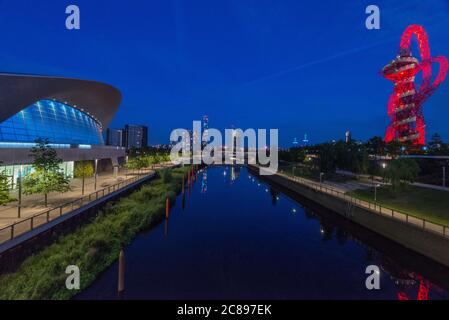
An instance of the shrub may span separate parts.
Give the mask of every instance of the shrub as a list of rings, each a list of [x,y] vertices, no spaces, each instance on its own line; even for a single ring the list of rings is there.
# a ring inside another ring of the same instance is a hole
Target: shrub
[[[99,214],[92,222],[81,226],[70,234],[62,236],[53,244],[25,260],[15,273],[0,275],[0,300],[9,299],[68,299],[79,292],[65,290],[65,268],[69,265],[76,265],[80,267],[81,275],[81,290],[87,288],[96,278],[103,271],[116,260],[120,251],[121,243],[129,244],[136,234],[162,219],[165,208],[165,200],[167,196],[174,201],[176,197],[175,189],[179,190],[182,177],[190,168],[181,169],[173,169],[173,175],[169,174],[171,183],[164,182],[164,179],[158,179],[153,181],[148,185],[113,204],[107,204]]]

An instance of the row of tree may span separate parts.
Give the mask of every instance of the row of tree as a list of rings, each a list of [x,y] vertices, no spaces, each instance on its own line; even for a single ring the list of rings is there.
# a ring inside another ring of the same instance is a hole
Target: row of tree
[[[43,194],[46,207],[48,204],[48,195],[53,192],[65,193],[71,190],[70,179],[61,168],[62,160],[58,158],[56,150],[52,148],[48,139],[38,139],[35,146],[31,150],[30,155],[33,159],[32,165],[34,169],[32,173],[19,178],[19,183],[21,188],[21,192],[26,195],[37,194]],[[127,165],[129,169],[140,170],[144,168],[148,168],[162,162],[166,162],[170,160],[169,153],[164,150],[152,149],[147,149],[146,151],[131,155]],[[10,194],[10,178],[3,169],[0,173],[0,206],[15,200]],[[84,179],[94,176],[94,166],[92,161],[81,161],[75,164],[74,177],[83,179],[83,192],[84,190]]]
[[[170,153],[155,152],[150,154],[143,153],[138,155],[130,156],[126,165],[127,168],[131,170],[136,170],[140,171],[141,169],[148,168],[153,168],[157,164],[170,161]]]
[[[406,184],[416,181],[420,170],[418,163],[412,159],[399,158],[399,156],[407,153],[414,148],[397,142],[385,143],[381,137],[373,137],[365,143],[361,143],[354,141],[339,141],[320,144],[308,147],[294,148],[280,152],[280,159],[284,161],[297,163],[310,171],[315,171],[316,175],[324,172],[328,177],[335,173],[336,169],[345,170],[358,174],[367,174],[373,176],[381,176],[391,183],[394,190],[397,190]],[[421,152],[434,155],[446,154],[447,144],[443,143],[439,135],[434,135],[430,141],[426,150],[421,150]],[[388,156],[393,160],[389,160],[386,166],[385,160],[379,160],[379,156]],[[385,163],[385,167],[380,164]]]

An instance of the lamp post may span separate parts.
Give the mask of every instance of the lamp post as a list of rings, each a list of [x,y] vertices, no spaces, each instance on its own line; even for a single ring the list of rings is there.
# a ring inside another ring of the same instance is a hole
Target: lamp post
[[[374,195],[374,201],[377,202],[377,188],[380,187],[380,184],[376,184],[375,186],[374,184],[374,190],[375,188],[374,192],[375,190]]]
[[[383,170],[382,171],[382,176],[384,183],[385,181],[385,170],[387,166],[387,165],[384,161],[381,165]]]
[[[20,165],[19,177],[18,186],[18,218],[21,218],[21,214],[22,196],[22,179],[23,169],[23,165]]]
[[[320,186],[322,184],[323,180],[324,172],[321,172],[320,175]]]
[[[94,182],[94,189],[96,192],[97,188],[97,177],[98,173],[97,175],[98,163],[98,159],[95,159],[95,167]]]
[[[443,166],[443,187],[446,187],[446,166]]]

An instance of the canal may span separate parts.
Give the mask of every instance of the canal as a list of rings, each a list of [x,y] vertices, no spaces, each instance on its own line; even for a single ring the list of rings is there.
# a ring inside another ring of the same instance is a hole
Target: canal
[[[449,299],[448,286],[448,270],[385,239],[345,220],[317,205],[296,197],[275,186],[271,186],[250,173],[245,167],[212,167],[199,173],[194,186],[183,202],[180,195],[171,213],[168,223],[163,223],[140,235],[126,249],[126,290],[125,299],[399,299]],[[118,266],[116,262],[98,278],[96,282],[75,299],[116,299]],[[380,290],[368,290],[364,282],[368,276],[365,271],[369,265],[378,265],[380,272]]]

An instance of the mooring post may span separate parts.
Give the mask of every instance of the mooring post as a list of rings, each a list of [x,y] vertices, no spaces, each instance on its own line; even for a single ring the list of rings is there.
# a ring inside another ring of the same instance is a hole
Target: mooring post
[[[119,298],[123,298],[123,297],[125,290],[125,260],[124,245],[122,245],[122,249],[121,249],[119,257],[118,284],[118,294]]]
[[[185,191],[185,178],[183,175],[182,182],[182,195],[184,195]]]
[[[167,196],[166,203],[166,220],[170,219],[169,218],[170,202],[170,200]]]

